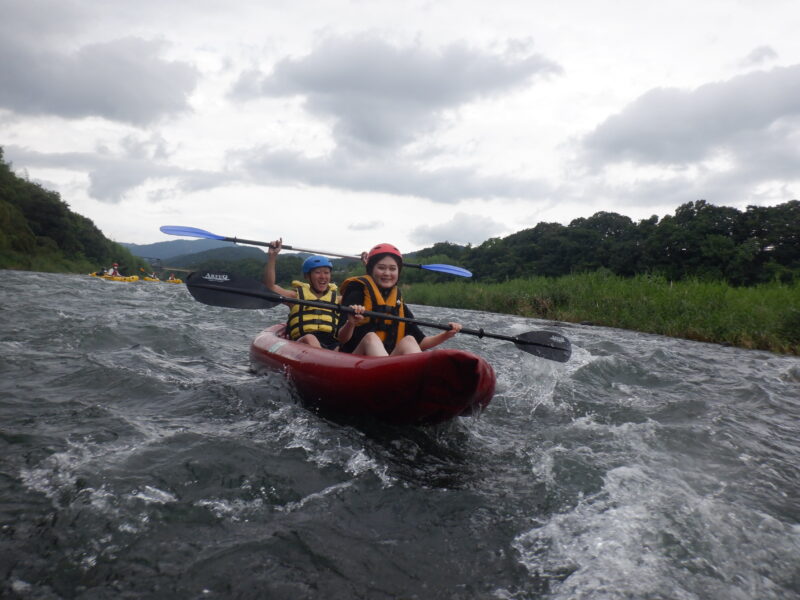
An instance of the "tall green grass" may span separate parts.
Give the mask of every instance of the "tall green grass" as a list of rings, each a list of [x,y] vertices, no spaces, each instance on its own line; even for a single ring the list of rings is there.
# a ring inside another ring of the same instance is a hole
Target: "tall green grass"
[[[404,298],[410,303],[480,310],[570,322],[584,322],[695,340],[784,353],[800,354],[800,283],[784,284],[778,282],[745,288],[733,287],[723,282],[694,280],[671,282],[661,277],[644,275],[631,278],[622,278],[606,272],[600,271],[554,278],[534,277],[493,284],[459,281],[440,284],[417,283],[404,287]]]

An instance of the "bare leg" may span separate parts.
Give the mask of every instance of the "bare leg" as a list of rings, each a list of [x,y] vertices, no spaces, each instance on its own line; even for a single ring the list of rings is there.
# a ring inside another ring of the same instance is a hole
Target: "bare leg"
[[[321,348],[321,345],[318,339],[314,335],[310,334],[306,334],[297,340],[298,342],[307,344],[315,348]]]
[[[388,354],[379,337],[373,332],[369,332],[362,339],[353,351],[352,354],[372,356],[387,356]]]
[[[422,351],[416,339],[412,336],[405,336],[395,347],[391,355],[400,355],[418,353]]]

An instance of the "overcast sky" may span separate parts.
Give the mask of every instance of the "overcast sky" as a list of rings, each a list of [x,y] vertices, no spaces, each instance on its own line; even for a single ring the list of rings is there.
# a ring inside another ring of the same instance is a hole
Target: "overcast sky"
[[[147,243],[175,239],[158,232],[159,225],[187,225],[226,235],[268,241],[282,236],[287,245],[355,254],[379,242],[392,242],[406,252],[442,241],[476,244],[545,222],[564,223],[605,210],[638,219],[671,214],[681,204],[699,199],[725,206],[772,205],[800,198],[800,4],[795,0],[668,0],[420,1],[316,0],[0,0],[0,145],[17,173],[60,193],[73,210],[93,220],[108,237],[120,242]]]

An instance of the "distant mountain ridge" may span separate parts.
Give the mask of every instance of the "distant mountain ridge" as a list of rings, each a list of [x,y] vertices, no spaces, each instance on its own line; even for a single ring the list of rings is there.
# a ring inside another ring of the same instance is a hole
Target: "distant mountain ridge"
[[[241,246],[234,246],[229,243],[225,247],[212,249],[169,257],[161,260],[168,260],[170,266],[195,268],[198,265],[212,261],[218,261],[233,262],[248,259],[252,259],[261,262],[266,262],[266,253],[258,248]]]
[[[126,248],[135,256],[146,258],[152,258],[165,259],[192,254],[218,248],[231,247],[231,243],[218,240],[202,239],[197,240],[174,240],[149,244],[122,243],[121,245]]]

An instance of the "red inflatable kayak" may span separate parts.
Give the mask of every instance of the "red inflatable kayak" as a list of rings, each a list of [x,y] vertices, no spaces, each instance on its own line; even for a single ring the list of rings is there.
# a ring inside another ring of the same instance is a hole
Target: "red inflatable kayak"
[[[435,349],[415,354],[392,357],[368,357],[318,349],[283,338],[284,325],[276,325],[265,330],[254,339],[250,351],[251,367],[257,373],[268,371],[284,371],[303,400],[310,407],[349,416],[366,416],[394,424],[435,424],[460,416],[477,414],[489,404],[495,389],[495,375],[491,366],[482,358],[465,351],[453,349]]]

